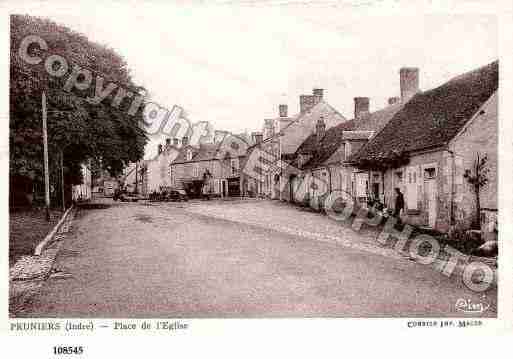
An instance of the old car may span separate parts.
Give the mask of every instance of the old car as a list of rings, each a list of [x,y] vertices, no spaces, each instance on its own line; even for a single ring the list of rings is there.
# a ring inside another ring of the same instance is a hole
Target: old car
[[[116,190],[113,196],[113,200],[116,201],[118,200],[122,202],[137,202],[139,199],[139,195],[132,192],[128,192],[125,190]]]
[[[167,199],[167,200],[172,201],[188,201],[188,197],[186,192],[182,189],[174,189],[169,191],[168,190]]]

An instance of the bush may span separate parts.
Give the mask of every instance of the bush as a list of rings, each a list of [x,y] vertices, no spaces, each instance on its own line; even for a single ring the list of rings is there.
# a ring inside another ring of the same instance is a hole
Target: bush
[[[467,228],[460,225],[457,225],[449,230],[447,241],[446,239],[447,244],[465,254],[470,254],[484,243],[482,236],[476,231],[471,231]]]

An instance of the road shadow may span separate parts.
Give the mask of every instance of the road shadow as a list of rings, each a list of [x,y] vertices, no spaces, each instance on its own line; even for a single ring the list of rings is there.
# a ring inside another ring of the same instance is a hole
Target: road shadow
[[[78,204],[77,207],[82,210],[90,210],[107,209],[111,207],[111,205],[110,204],[100,203],[80,203],[82,204]]]

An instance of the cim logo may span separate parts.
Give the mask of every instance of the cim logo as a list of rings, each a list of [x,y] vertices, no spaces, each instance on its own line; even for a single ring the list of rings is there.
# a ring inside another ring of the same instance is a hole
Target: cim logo
[[[466,299],[461,299],[461,298],[457,300],[456,305],[455,304],[457,310],[466,313],[472,313],[472,314],[485,312],[490,306],[490,304],[478,302],[480,303],[475,303],[470,299],[465,300]]]

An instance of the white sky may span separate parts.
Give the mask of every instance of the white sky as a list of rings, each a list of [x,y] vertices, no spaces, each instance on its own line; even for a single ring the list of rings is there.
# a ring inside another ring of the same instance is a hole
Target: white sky
[[[261,130],[264,118],[276,116],[279,103],[288,103],[290,115],[299,111],[298,96],[310,92],[313,87],[325,88],[325,99],[349,119],[353,114],[353,96],[367,96],[371,98],[371,111],[383,107],[388,97],[399,95],[399,68],[403,66],[420,67],[420,89],[432,88],[459,74],[491,62],[497,58],[497,26],[495,17],[480,15],[423,15],[379,16],[364,5],[355,7],[341,5],[318,6],[304,5],[246,7],[232,4],[228,6],[179,6],[156,2],[151,6],[135,5],[119,5],[106,7],[91,5],[78,8],[42,6],[37,9],[22,4],[19,11],[46,17],[85,34],[89,39],[112,47],[125,58],[132,70],[134,81],[148,88],[152,100],[170,109],[176,104],[184,107],[193,122],[207,120],[216,128],[236,132]],[[150,156],[156,146],[151,142]]]

